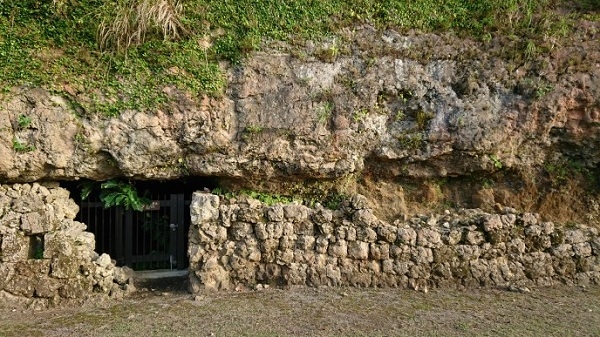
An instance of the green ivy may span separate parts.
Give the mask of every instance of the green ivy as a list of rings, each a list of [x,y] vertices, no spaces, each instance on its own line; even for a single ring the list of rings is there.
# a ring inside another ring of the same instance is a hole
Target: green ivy
[[[303,41],[334,37],[344,28],[370,23],[380,29],[392,28],[402,32],[413,30],[425,32],[452,31],[458,35],[489,41],[493,35],[513,36],[529,44],[527,55],[531,57],[540,52],[539,43],[549,36],[568,37],[574,22],[581,19],[598,20],[598,15],[590,12],[598,8],[597,0],[580,1],[518,0],[497,1],[485,0],[332,0],[328,1],[234,0],[183,0],[184,9],[182,21],[189,33],[181,40],[169,41],[152,32],[148,33],[147,41],[124,52],[102,51],[97,45],[98,22],[114,18],[115,6],[131,6],[134,0],[105,1],[89,0],[59,1],[64,5],[57,9],[51,0],[0,0],[0,87],[4,90],[23,85],[41,86],[67,96],[75,90],[82,95],[81,104],[86,113],[114,117],[127,109],[146,110],[159,108],[171,99],[163,92],[166,87],[174,87],[195,97],[201,95],[218,96],[224,92],[226,80],[218,62],[226,60],[234,64],[240,64],[249,52],[258,49],[262,41],[281,40],[303,46]],[[537,94],[542,96],[552,88],[542,86]],[[559,15],[562,3],[570,15]],[[208,37],[208,44],[199,43]]]

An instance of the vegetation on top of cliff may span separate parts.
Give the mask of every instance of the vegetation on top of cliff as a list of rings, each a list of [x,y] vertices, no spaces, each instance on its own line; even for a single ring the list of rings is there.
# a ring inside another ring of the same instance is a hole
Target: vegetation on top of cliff
[[[219,62],[225,60],[235,64],[241,62],[247,53],[260,48],[262,41],[281,40],[293,43],[335,36],[341,29],[362,24],[369,24],[381,29],[391,28],[401,31],[415,30],[423,32],[451,31],[460,36],[466,36],[485,41],[499,35],[509,36],[528,41],[525,52],[537,52],[536,41],[548,36],[568,37],[574,22],[581,19],[599,20],[600,0],[512,0],[502,1],[480,0],[426,0],[417,2],[405,0],[368,0],[292,1],[270,0],[237,1],[229,0],[122,0],[114,1],[92,0],[0,0],[0,88],[5,92],[16,86],[25,85],[42,86],[71,98],[77,103],[79,113],[100,113],[106,116],[115,116],[125,109],[154,109],[170,99],[168,87],[175,87],[192,95],[221,95],[226,84]]]

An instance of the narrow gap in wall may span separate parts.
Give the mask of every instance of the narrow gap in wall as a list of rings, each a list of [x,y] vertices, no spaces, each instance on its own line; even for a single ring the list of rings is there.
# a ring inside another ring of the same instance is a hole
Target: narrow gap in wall
[[[30,239],[29,246],[28,259],[32,259],[37,260],[43,259],[44,253],[45,244],[44,239],[44,235],[42,234],[38,234],[34,235],[30,235],[29,238]]]
[[[189,263],[187,255],[188,235],[190,220],[190,205],[193,192],[205,189],[212,189],[218,185],[217,179],[206,177],[188,177],[184,179],[165,181],[143,180],[135,180],[124,178],[115,178],[110,181],[124,184],[108,192],[102,188],[102,182],[94,182],[88,180],[61,182],[61,186],[68,189],[80,208],[76,220],[86,224],[89,231],[95,235],[97,254],[107,253],[116,261],[118,266],[127,266],[137,271],[168,270],[173,272],[186,270]],[[144,206],[142,210],[129,209],[123,204],[123,200],[128,197],[130,187],[134,189],[139,197],[147,199],[150,203]],[[122,202],[116,206],[106,207],[106,198]],[[87,186],[91,191],[86,198],[82,198],[82,190]]]

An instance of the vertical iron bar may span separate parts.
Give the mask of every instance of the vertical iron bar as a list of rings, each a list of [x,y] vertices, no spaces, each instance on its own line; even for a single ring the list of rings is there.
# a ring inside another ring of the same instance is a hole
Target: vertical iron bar
[[[125,213],[125,265],[131,267],[132,267],[132,261],[133,239],[133,215],[131,210],[126,210]]]
[[[106,211],[107,210],[101,209],[101,220],[98,225],[98,231],[100,234],[100,235],[102,242],[101,244],[102,248],[102,252],[106,252],[106,246],[105,240],[106,242],[105,236],[104,227]]]
[[[124,261],[123,232],[123,213],[122,209],[116,209],[116,221],[115,225],[116,229],[115,243],[116,249],[115,259],[121,263],[125,262]]]
[[[113,234],[113,230],[114,222],[116,217],[116,213],[114,209],[111,209],[110,214],[109,220],[108,224],[104,223],[104,227],[108,227],[106,229],[108,233],[108,243],[107,241],[108,247],[108,251],[110,255],[114,254],[113,247],[113,239],[114,241]]]
[[[176,247],[177,257],[177,269],[181,270],[187,268],[185,261],[187,250],[187,246],[185,242],[185,234],[186,230],[185,221],[185,201],[184,194],[177,194],[177,203],[176,203],[178,227],[177,230],[177,243]]]
[[[172,260],[175,260],[178,264],[177,258],[177,254],[176,250],[177,244],[177,227],[171,228],[170,224],[175,224],[173,225],[178,226],[178,211],[176,206],[177,200],[177,194],[170,194],[170,200],[169,204],[170,208],[169,226],[168,231],[169,229],[169,246],[168,253],[170,256],[170,268],[173,268]]]

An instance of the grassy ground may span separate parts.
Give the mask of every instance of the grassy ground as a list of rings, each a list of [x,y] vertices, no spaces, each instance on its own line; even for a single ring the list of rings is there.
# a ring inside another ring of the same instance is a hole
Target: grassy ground
[[[263,291],[210,293],[200,295],[194,300],[186,293],[153,291],[142,292],[124,301],[83,307],[39,312],[0,311],[0,336],[237,336],[500,336],[600,336],[600,288],[557,287],[534,290],[529,293],[517,293],[491,289],[462,291],[446,290],[435,290],[425,294],[413,291],[393,289],[357,289],[337,288],[321,289],[303,288],[288,290],[268,289]]]
[[[134,43],[125,51],[115,52],[117,32],[105,40],[105,48],[99,48],[98,38],[101,26],[109,27],[121,13],[134,13],[143,1],[157,4],[157,0],[128,0],[112,1],[90,0],[0,0],[0,88],[6,92],[19,85],[38,85],[72,98],[78,113],[96,113],[110,117],[125,109],[154,109],[169,99],[162,89],[167,85],[177,87],[193,95],[204,94],[219,95],[226,85],[219,61],[241,62],[247,53],[260,48],[264,40],[282,40],[302,46],[306,39],[318,40],[334,36],[343,28],[364,24],[371,24],[381,29],[392,28],[405,32],[412,30],[423,32],[448,32],[486,42],[497,36],[504,36],[523,41],[523,52],[544,53],[544,41],[550,38],[568,38],[574,25],[581,20],[599,20],[599,0],[549,0],[503,1],[429,0],[416,2],[408,0],[369,0],[291,1],[269,0],[236,1],[232,0],[182,0],[183,10],[176,15],[181,28],[166,31],[179,30],[180,39],[165,39],[164,25],[149,23],[140,44]],[[126,36],[129,28],[121,25],[116,28]],[[134,19],[127,21],[132,27]]]

